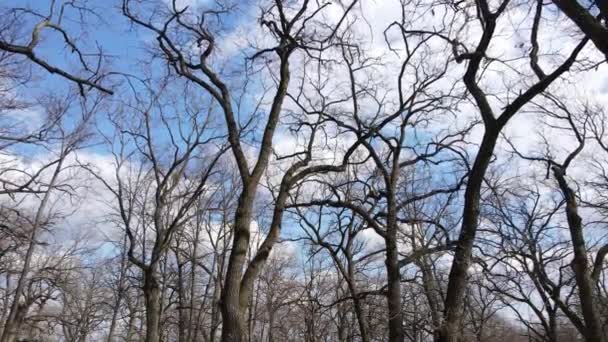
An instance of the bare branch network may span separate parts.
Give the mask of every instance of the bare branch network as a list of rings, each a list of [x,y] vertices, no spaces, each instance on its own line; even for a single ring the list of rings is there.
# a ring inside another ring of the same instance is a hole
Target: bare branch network
[[[464,1],[424,0],[266,0],[248,1],[226,0],[4,0],[0,10],[0,342],[34,341],[253,342],[295,341],[310,342],[454,342],[477,341],[608,342],[608,0],[486,0]]]

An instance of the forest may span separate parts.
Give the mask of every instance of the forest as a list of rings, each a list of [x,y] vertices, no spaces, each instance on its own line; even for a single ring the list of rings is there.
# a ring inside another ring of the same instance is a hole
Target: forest
[[[0,9],[0,342],[301,342],[608,342],[608,0],[1,0]]]

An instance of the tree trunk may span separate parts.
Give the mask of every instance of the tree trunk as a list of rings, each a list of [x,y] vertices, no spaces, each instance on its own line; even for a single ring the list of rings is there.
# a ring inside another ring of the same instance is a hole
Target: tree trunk
[[[188,327],[187,342],[194,342],[194,337],[193,335],[199,322],[195,322],[195,316],[194,311],[195,305],[196,289],[195,285],[196,281],[196,271],[195,273],[197,257],[198,244],[200,237],[200,223],[197,222],[195,234],[193,242],[193,248],[191,257],[190,262],[191,266],[190,283],[189,305],[188,316]]]
[[[160,302],[161,292],[157,277],[155,266],[151,266],[144,271],[144,288],[143,286],[146,312],[146,333],[145,342],[160,342],[160,310],[161,312]]]
[[[460,323],[465,290],[467,285],[467,275],[471,259],[473,245],[479,223],[480,207],[480,194],[484,176],[491,160],[498,135],[498,132],[486,131],[470,174],[465,192],[463,215],[463,221],[449,277],[447,292],[444,309],[444,320],[441,333],[440,342],[459,342]]]
[[[595,303],[594,285],[591,276],[588,264],[588,256],[583,231],[582,220],[578,213],[576,197],[573,190],[569,187],[565,178],[565,172],[561,167],[553,166],[553,172],[566,201],[566,213],[573,246],[574,256],[571,265],[575,275],[583,316],[585,323],[585,340],[588,342],[602,342],[604,338],[602,333],[602,329]]]
[[[217,247],[222,246],[223,251],[216,256],[217,262],[217,273],[218,275],[215,279],[214,277],[211,319],[210,335],[209,342],[215,342],[216,334],[220,322],[221,302],[222,275],[224,274],[224,268],[226,259],[227,247],[226,241],[230,238],[223,234],[227,228],[226,215],[224,213],[222,221],[222,235],[221,244],[218,239]]]
[[[108,333],[106,341],[108,342],[112,342],[114,334],[116,328],[116,324],[121,301],[122,299],[122,295],[121,294],[117,295],[119,296],[116,300],[112,309],[112,316]]]
[[[235,216],[233,241],[232,248],[229,258],[225,282],[221,297],[222,331],[221,342],[243,342],[245,333],[244,319],[240,301],[240,292],[242,275],[250,239],[250,227],[252,216],[252,209],[255,191],[255,187],[249,186],[244,186],[243,191],[240,196]]]
[[[7,331],[7,329],[13,329],[9,335],[8,333],[7,337],[6,342],[16,342],[18,337],[21,325],[27,313],[28,309],[27,305],[21,304],[17,307],[13,325],[11,326],[8,325],[8,322],[5,324],[4,331]]]
[[[221,309],[220,307],[221,295],[221,291],[219,282],[214,283],[214,288],[212,304],[211,321],[211,325],[209,335],[209,342],[215,342],[216,335],[219,324],[220,313]]]
[[[401,302],[401,284],[398,248],[397,245],[397,231],[398,227],[396,217],[396,207],[394,199],[394,185],[389,189],[387,225],[386,238],[386,258],[385,262],[386,266],[388,283],[388,295],[387,293],[388,308],[389,342],[402,342],[404,338]]]
[[[402,327],[401,294],[400,269],[398,261],[398,253],[396,239],[396,232],[391,233],[387,232],[387,235],[395,235],[391,237],[387,237],[386,244],[387,246],[386,267],[388,279],[388,296],[387,294],[388,307],[389,337],[389,342],[401,342],[404,340],[403,325]]]
[[[183,265],[179,258],[178,251],[175,252],[177,261],[178,275],[177,283],[178,289],[177,288],[178,296],[178,306],[179,304],[178,313],[178,342],[186,342],[186,333],[188,322],[187,323],[186,304],[184,285]]]
[[[549,319],[549,327],[548,338],[550,342],[558,342],[557,324],[556,315],[556,310],[552,309],[550,309],[549,311],[548,309]]]
[[[399,177],[399,163],[400,149],[394,151],[394,158],[390,176],[390,181],[387,185],[387,210],[386,233],[385,239],[386,247],[386,257],[385,264],[387,272],[388,287],[387,292],[388,310],[389,342],[404,342],[404,336],[401,297],[401,282],[399,260],[399,255],[397,243],[398,224],[397,219],[396,189]]]
[[[347,281],[351,295],[353,297],[353,301],[355,312],[357,319],[361,336],[361,342],[369,342],[370,340],[368,331],[363,310],[363,306],[361,302],[361,298],[358,297],[358,292],[355,286],[354,282],[355,276],[355,272],[351,254],[350,252],[347,253],[348,265],[348,274],[349,278]]]
[[[427,257],[423,256],[418,264],[421,270],[422,275],[423,287],[429,307],[431,317],[431,321],[433,325],[433,341],[439,341],[440,339],[441,318],[440,305],[441,295],[436,279],[429,261]]]

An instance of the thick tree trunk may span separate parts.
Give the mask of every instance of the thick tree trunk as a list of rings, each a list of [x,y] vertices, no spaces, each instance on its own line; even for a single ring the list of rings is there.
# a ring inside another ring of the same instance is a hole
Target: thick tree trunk
[[[565,172],[561,167],[553,166],[553,172],[566,201],[566,213],[573,246],[574,256],[571,265],[575,275],[583,316],[585,323],[585,340],[588,342],[603,342],[604,338],[597,308],[595,306],[596,297],[589,267],[586,245],[583,233],[582,219],[578,214],[577,203],[574,191],[569,187],[565,178]]]
[[[230,238],[226,234],[222,234],[221,242],[218,241],[218,246],[223,246],[222,252],[216,255],[217,261],[217,271],[218,277],[214,279],[212,304],[211,321],[211,325],[209,333],[209,342],[214,342],[216,338],[217,330],[220,324],[221,302],[222,275],[224,274],[224,268],[226,259],[227,247],[226,241]],[[227,226],[226,217],[224,214],[222,227],[224,232]]]
[[[243,272],[250,239],[250,226],[252,219],[252,210],[259,181],[268,165],[273,147],[272,142],[277,125],[278,125],[283,103],[286,96],[290,77],[289,64],[288,60],[294,48],[287,48],[280,52],[280,79],[263,133],[258,157],[253,170],[249,170],[247,161],[242,151],[240,143],[240,132],[236,125],[233,114],[228,103],[224,111],[229,129],[229,141],[236,159],[242,181],[242,193],[240,194],[235,215],[232,249],[229,259],[224,287],[222,291],[221,308],[223,321],[222,326],[222,342],[242,342],[245,334],[244,313],[247,308],[248,295],[253,285],[253,281],[259,270],[264,263],[276,239],[276,230],[271,227],[271,231],[260,249],[265,253],[255,262],[253,268],[249,266],[244,280]],[[277,213],[276,203],[273,221]]]
[[[401,292],[400,269],[398,261],[398,253],[396,239],[396,235],[387,239],[386,243],[387,245],[386,267],[388,279],[388,292],[387,297],[388,303],[389,341],[392,342],[401,342],[404,340],[402,312],[401,307]]]
[[[254,197],[255,187],[247,187],[245,186],[239,200],[235,216],[233,242],[228,264],[225,282],[221,297],[222,331],[222,342],[243,342],[245,331],[243,312],[240,301],[240,292],[242,275],[250,239],[250,226],[252,218],[252,208]]]
[[[444,309],[444,320],[441,333],[440,342],[458,342],[460,338],[460,324],[465,291],[467,284],[467,275],[471,260],[473,245],[477,230],[480,212],[480,193],[484,176],[491,160],[498,135],[498,132],[492,132],[486,131],[469,177],[465,193],[463,215],[463,221],[450,273]]]
[[[398,229],[396,211],[395,196],[394,192],[397,177],[397,173],[393,170],[393,184],[390,184],[389,189],[387,214],[387,225],[385,241],[386,241],[386,258],[385,262],[387,273],[388,285],[387,294],[388,308],[389,342],[402,342],[404,339],[403,323],[401,301],[401,284],[399,260],[399,256],[397,242],[397,231]]]
[[[396,243],[389,242],[387,245],[387,254],[386,267],[388,275],[388,296],[387,294],[389,317],[389,342],[402,342],[404,337],[403,332],[402,322],[401,301],[401,289],[399,268],[398,261],[394,262],[398,254],[396,250]]]
[[[393,158],[390,176],[386,179],[387,195],[387,213],[385,238],[386,250],[386,258],[385,263],[387,274],[388,287],[387,292],[388,310],[389,342],[404,342],[404,336],[401,297],[401,283],[399,259],[399,253],[397,243],[397,235],[399,227],[397,221],[396,190],[400,174],[399,159],[401,150],[399,148],[393,151]],[[403,141],[404,134],[402,132],[400,145]],[[381,163],[378,163],[377,167],[381,167]]]
[[[18,327],[14,319],[6,322],[4,328],[2,338],[2,342],[15,342],[18,332]]]
[[[146,314],[146,329],[145,342],[160,342],[160,336],[161,296],[161,292],[157,277],[156,271],[154,266],[150,267],[144,271],[144,285],[143,289],[145,302]]]
[[[549,325],[548,340],[551,342],[558,342],[558,339],[556,310],[551,309],[550,311],[549,309]]]

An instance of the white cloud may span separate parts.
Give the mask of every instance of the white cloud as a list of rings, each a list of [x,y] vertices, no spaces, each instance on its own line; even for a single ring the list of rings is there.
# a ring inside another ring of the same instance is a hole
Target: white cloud
[[[177,10],[182,10],[186,7],[188,7],[190,11],[191,10],[195,10],[199,7],[209,2],[209,0],[163,0],[163,1],[167,6],[171,6],[175,3]]]
[[[385,243],[384,238],[380,235],[372,228],[367,228],[358,233],[358,237],[363,240],[366,244],[366,250],[369,251],[377,250],[381,248],[385,248]]]

